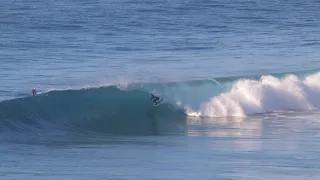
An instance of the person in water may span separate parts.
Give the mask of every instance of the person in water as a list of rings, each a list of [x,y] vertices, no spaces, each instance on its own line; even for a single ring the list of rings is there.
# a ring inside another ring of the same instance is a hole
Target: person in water
[[[159,103],[158,101],[161,99],[153,94],[151,94],[151,98],[150,98],[154,103],[155,105]]]
[[[35,96],[36,94],[36,89],[34,87],[32,90],[32,95]]]

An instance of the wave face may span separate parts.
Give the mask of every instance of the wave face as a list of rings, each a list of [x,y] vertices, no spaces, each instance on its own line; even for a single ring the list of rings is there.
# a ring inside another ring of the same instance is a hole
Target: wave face
[[[159,129],[168,121],[175,119],[175,122],[184,121],[185,117],[183,110],[176,108],[170,104],[164,103],[154,108],[150,99],[150,95],[146,92],[138,90],[122,90],[116,87],[103,87],[77,90],[53,91],[33,97],[28,97],[0,102],[0,119],[1,123],[0,132],[13,131],[39,131],[43,130],[47,131],[78,132],[91,132],[118,135],[137,135],[160,134]],[[166,130],[169,131],[168,127]]]
[[[301,72],[296,73],[245,77],[230,77],[182,82],[162,83],[150,83],[130,84],[123,88],[111,86],[73,90],[50,91],[34,97],[24,97],[0,102],[0,132],[22,131],[33,132],[43,131],[48,132],[52,131],[69,132],[90,132],[117,135],[150,135],[185,133],[187,116],[210,117],[246,116],[277,111],[320,109],[320,72]],[[153,108],[149,92],[153,92],[165,99],[159,106]]]

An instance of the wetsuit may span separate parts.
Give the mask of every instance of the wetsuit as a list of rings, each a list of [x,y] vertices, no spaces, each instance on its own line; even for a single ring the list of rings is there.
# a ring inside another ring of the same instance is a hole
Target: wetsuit
[[[152,99],[154,103],[157,104],[160,99],[160,98],[152,94],[151,93],[152,98],[151,96],[151,101]]]

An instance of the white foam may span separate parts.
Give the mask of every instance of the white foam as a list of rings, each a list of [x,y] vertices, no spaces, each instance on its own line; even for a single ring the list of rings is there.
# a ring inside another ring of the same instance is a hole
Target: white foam
[[[230,91],[211,98],[206,102],[205,102],[196,110],[186,109],[189,116],[210,116],[214,117],[229,116],[244,116],[252,114],[291,110],[303,110],[320,108],[320,73],[307,76],[303,79],[299,79],[294,75],[290,75],[282,79],[271,76],[264,76],[259,80],[240,79],[232,87]]]

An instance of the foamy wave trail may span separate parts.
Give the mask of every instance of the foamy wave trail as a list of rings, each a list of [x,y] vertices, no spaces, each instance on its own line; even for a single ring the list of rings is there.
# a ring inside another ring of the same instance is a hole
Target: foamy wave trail
[[[262,76],[259,80],[247,79],[239,79],[234,83],[229,91],[220,94],[212,97],[208,100],[200,105],[200,107],[196,110],[189,108],[187,113],[192,116],[209,116],[213,117],[230,116],[244,116],[261,113],[265,113],[277,111],[299,110],[320,109],[320,73],[316,73],[300,78],[293,74],[285,76],[284,78],[279,78],[269,75]]]
[[[104,87],[75,90],[53,91],[33,97],[21,98],[0,102],[0,132],[20,131],[25,132],[31,132],[56,131],[72,133],[80,132],[83,133],[90,132],[117,135],[157,135],[163,133],[177,132],[177,127],[184,123],[186,116],[184,111],[165,102],[156,107],[152,106],[149,93],[139,90],[122,90],[116,87],[113,86],[109,87]],[[174,126],[174,130],[170,129]]]

